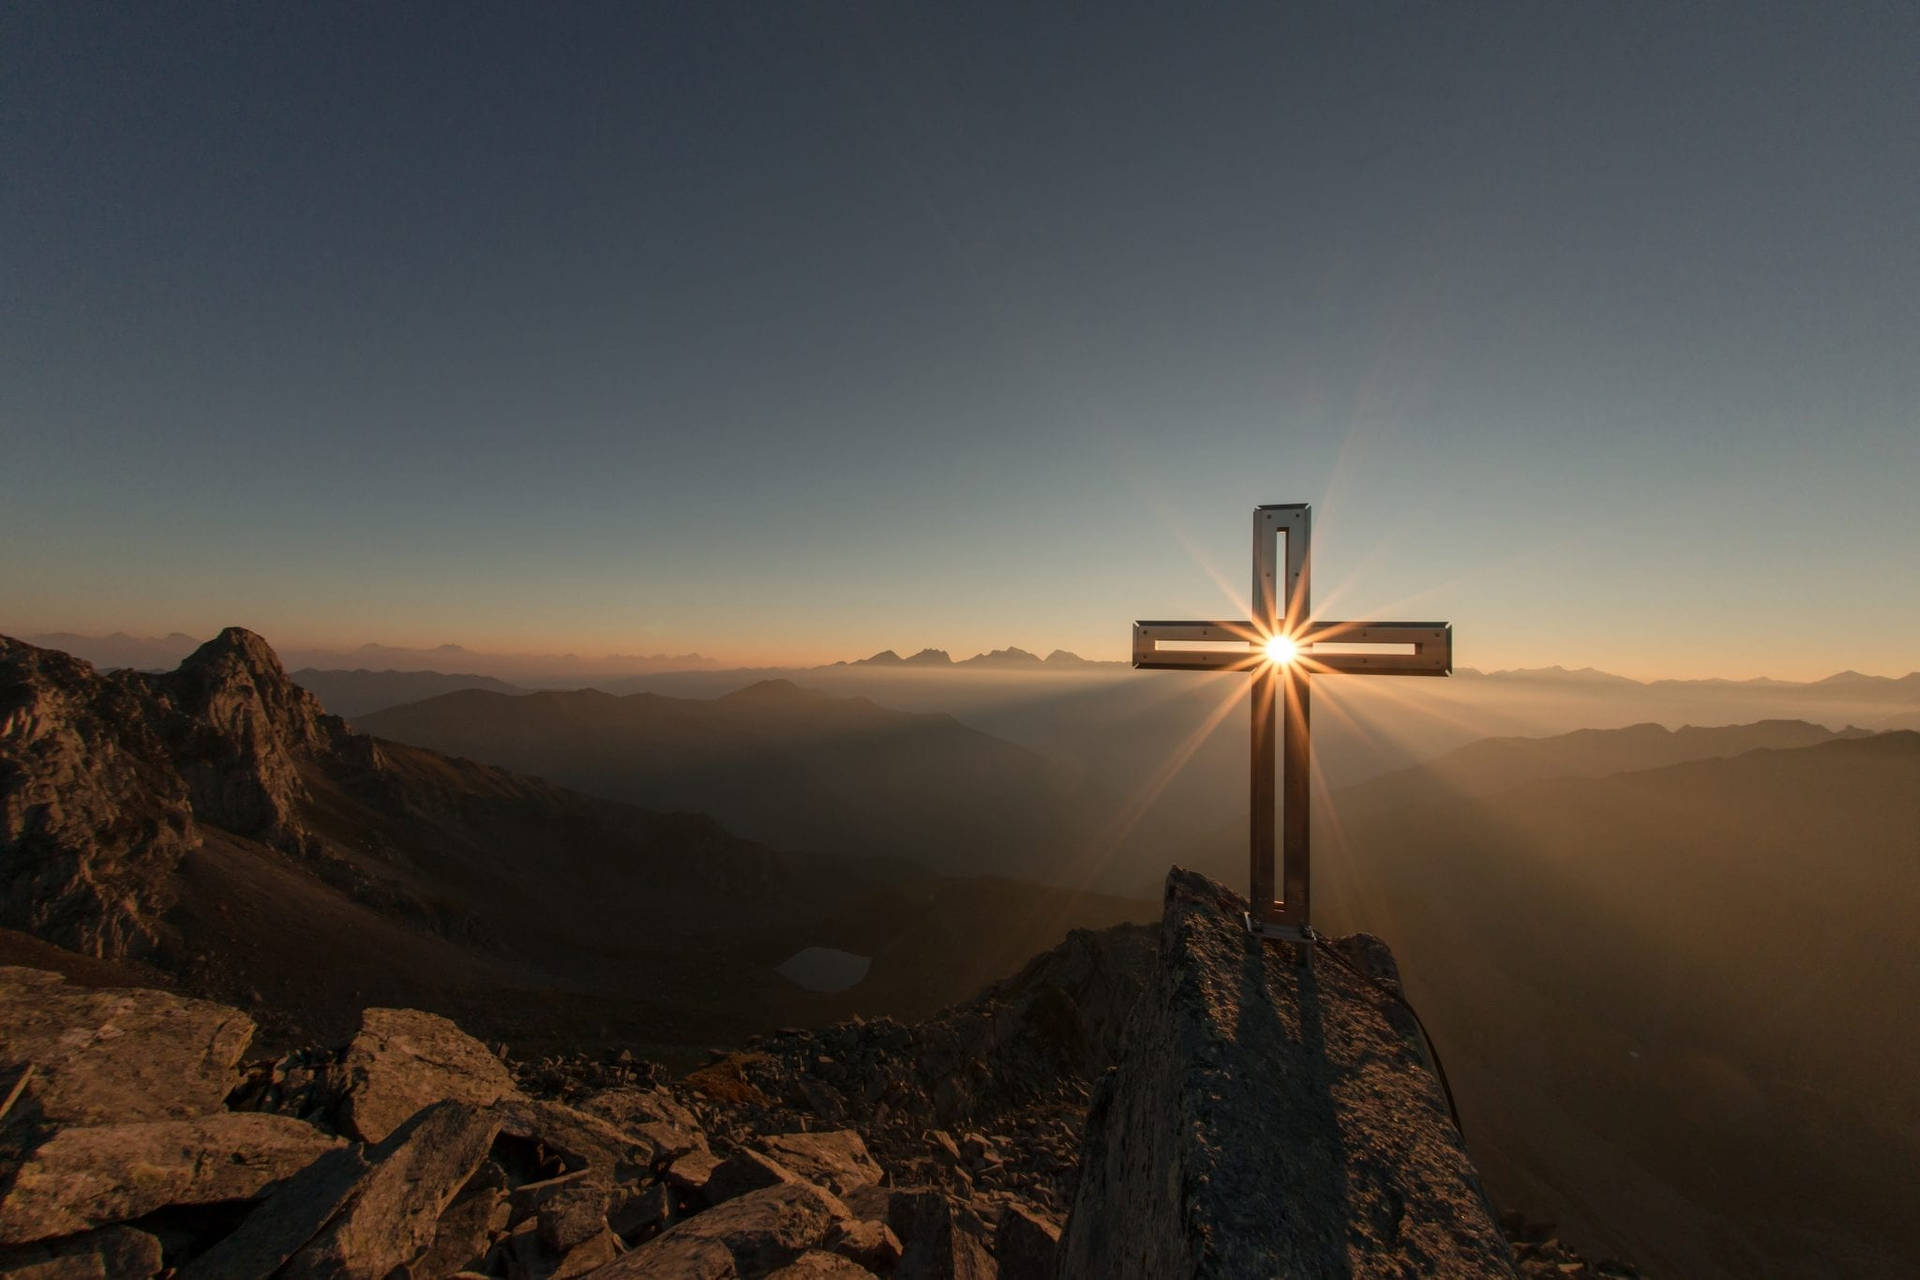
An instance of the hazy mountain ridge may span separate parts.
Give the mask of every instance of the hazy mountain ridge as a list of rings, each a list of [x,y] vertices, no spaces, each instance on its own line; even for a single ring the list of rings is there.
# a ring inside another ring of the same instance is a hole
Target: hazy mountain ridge
[[[305,668],[291,672],[291,679],[317,697],[328,713],[350,719],[389,707],[466,689],[478,689],[505,694],[519,694],[528,690],[488,676],[431,671],[373,670],[362,668],[351,670]]]
[[[964,659],[954,659],[947,649],[925,648],[907,657],[889,648],[868,657],[816,665],[729,666],[699,653],[602,655],[497,653],[450,643],[430,648],[411,648],[370,642],[350,648],[288,646],[280,654],[289,665],[327,670],[383,670],[445,674],[449,663],[467,661],[466,669],[492,678],[551,686],[585,675],[612,680],[695,674],[745,681],[863,666],[921,665],[980,671],[1000,667],[1098,668],[1115,671],[1131,669],[1130,660],[1089,658],[1058,648],[1044,658],[1016,646],[982,651]],[[1495,669],[1458,665],[1454,676],[1508,682],[1616,685],[1658,690],[1809,691],[1818,695],[1869,690],[1895,694],[1902,700],[1920,703],[1920,669],[1896,676],[1863,673],[1849,669],[1812,679],[1692,677],[1633,678],[1591,667],[1569,668],[1560,665]],[[181,633],[149,638],[118,631],[102,637],[59,632],[24,635],[26,643],[66,652],[103,667],[171,668],[204,640]],[[485,669],[501,664],[512,671]]]
[[[1644,723],[1611,730],[1587,729],[1550,737],[1508,737],[1481,739],[1403,772],[1361,787],[1391,785],[1391,780],[1415,776],[1472,794],[1486,794],[1529,782],[1558,777],[1597,776],[1654,768],[1768,748],[1808,746],[1837,739],[1869,736],[1871,731],[1853,727],[1837,731],[1801,720],[1772,720],[1743,725],[1685,726],[1671,731],[1660,724]]]
[[[994,738],[943,714],[895,711],[864,697],[835,696],[778,679],[756,683],[711,700],[638,693],[619,697],[596,691],[541,692],[511,697],[482,691],[458,692],[360,717],[355,726],[374,735],[491,763],[629,803],[711,812],[735,831],[784,847],[907,857],[947,871],[1049,877],[1090,825],[1090,799],[1075,777],[1030,750]]]

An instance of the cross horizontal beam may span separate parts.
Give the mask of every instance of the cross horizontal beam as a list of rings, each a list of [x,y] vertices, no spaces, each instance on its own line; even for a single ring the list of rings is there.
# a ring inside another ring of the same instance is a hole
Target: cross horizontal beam
[[[1338,621],[1310,619],[1287,636],[1299,647],[1295,661],[1310,674],[1334,673],[1421,676],[1447,676],[1452,668],[1452,630],[1447,622]],[[1224,670],[1254,670],[1271,663],[1265,648],[1269,635],[1251,621],[1139,621],[1134,624],[1132,666],[1137,669]]]

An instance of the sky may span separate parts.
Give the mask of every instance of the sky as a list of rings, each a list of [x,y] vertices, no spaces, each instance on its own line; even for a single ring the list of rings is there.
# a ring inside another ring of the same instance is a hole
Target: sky
[[[1920,8],[1896,4],[1619,4],[934,5],[930,4],[4,6],[0,39],[0,632],[192,632],[246,624],[277,642],[704,654],[745,662],[812,662],[927,646],[1124,656],[1134,618],[1232,616],[1246,588],[1250,510],[1263,501],[1315,503],[1315,598],[1330,615],[1452,620],[1463,666],[1592,665],[1634,676],[1904,674],[1920,655]]]

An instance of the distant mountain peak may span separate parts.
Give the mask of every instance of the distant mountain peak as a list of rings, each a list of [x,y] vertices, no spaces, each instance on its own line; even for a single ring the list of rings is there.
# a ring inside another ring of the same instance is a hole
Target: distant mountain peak
[[[1010,646],[1002,649],[997,649],[976,655],[956,665],[973,666],[1016,667],[1039,666],[1043,661],[1035,654],[1017,647]]]
[[[924,648],[902,661],[907,665],[952,665],[951,655],[944,649]]]
[[[791,680],[782,678],[774,678],[752,683],[723,696],[722,701],[762,701],[789,700],[801,698],[816,698],[824,696],[800,686]]]
[[[895,650],[888,648],[880,651],[864,659],[855,660],[851,665],[899,665],[903,660]]]

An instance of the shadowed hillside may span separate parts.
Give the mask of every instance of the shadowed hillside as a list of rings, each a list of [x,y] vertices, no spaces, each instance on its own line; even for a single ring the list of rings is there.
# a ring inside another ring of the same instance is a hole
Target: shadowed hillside
[[[350,720],[368,713],[461,690],[478,689],[505,694],[524,692],[515,686],[487,676],[430,671],[372,670],[329,670],[306,668],[292,672],[293,681],[316,696],[327,712]]]
[[[1337,793],[1315,855],[1322,911],[1331,928],[1366,928],[1387,937],[1407,967],[1409,988],[1445,1052],[1474,1152],[1497,1198],[1561,1220],[1577,1243],[1630,1256],[1657,1275],[1844,1277],[1907,1275],[1920,1247],[1912,1206],[1912,1170],[1920,1165],[1920,1095],[1911,1082],[1920,1036],[1906,1012],[1920,976],[1920,733],[1894,733],[1602,776],[1524,781],[1486,795],[1487,771],[1414,771]],[[1461,754],[1480,763],[1523,747]],[[1539,767],[1507,761],[1506,776],[1520,778]]]
[[[1058,873],[1062,858],[1088,824],[1089,807],[1069,774],[1035,754],[939,715],[896,712],[862,698],[833,697],[782,681],[765,681],[712,700],[642,694],[617,697],[593,691],[505,696],[471,690],[361,717],[355,726],[367,733],[532,774],[599,795],[656,808],[692,809],[711,814],[744,835],[782,847],[905,857],[950,872],[1047,878]]]

